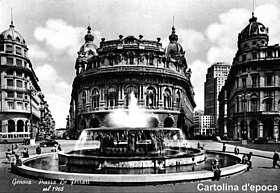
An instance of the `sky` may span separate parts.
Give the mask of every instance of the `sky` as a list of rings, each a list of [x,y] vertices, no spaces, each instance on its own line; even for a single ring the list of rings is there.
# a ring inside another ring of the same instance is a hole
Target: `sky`
[[[160,37],[164,48],[168,44],[172,26],[176,27],[176,33],[179,37],[178,41],[184,48],[188,66],[192,71],[191,81],[194,87],[196,106],[195,110],[204,110],[204,83],[206,79],[207,69],[216,62],[224,62],[231,65],[237,49],[238,34],[248,25],[253,11],[259,22],[269,28],[269,45],[280,44],[280,1],[275,0],[159,0],[0,0],[0,32],[9,28],[12,16],[15,28],[24,38],[29,49],[28,54],[36,74],[39,79],[39,84],[44,95],[56,124],[56,128],[66,127],[66,118],[69,113],[72,85],[75,75],[75,63],[79,49],[83,45],[88,25],[91,26],[95,44],[99,47],[101,38],[108,40],[118,39],[119,35],[127,36],[132,35],[138,38],[142,34],[144,39],[156,41]]]

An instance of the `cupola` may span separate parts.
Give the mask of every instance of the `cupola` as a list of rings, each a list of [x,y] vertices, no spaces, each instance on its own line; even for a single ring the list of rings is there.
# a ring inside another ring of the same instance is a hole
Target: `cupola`
[[[258,22],[256,16],[255,18],[253,13],[252,15],[252,18],[249,19],[249,24],[239,33],[238,38],[238,49],[248,49],[254,47],[267,46],[268,44],[269,37],[268,34],[268,28],[265,27],[262,23]]]

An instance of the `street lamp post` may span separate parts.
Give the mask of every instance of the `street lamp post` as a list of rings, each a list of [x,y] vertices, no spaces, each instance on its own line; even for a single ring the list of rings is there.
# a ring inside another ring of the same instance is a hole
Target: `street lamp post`
[[[30,85],[30,89],[28,90],[29,92],[29,97],[30,101],[29,99],[30,107],[30,136],[31,140],[34,140],[34,136],[33,123],[33,115],[32,102],[32,98],[34,91],[34,90]]]

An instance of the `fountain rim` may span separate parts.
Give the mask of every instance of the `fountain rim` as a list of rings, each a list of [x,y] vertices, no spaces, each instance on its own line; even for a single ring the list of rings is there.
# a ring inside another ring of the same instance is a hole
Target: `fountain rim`
[[[208,180],[213,178],[213,171],[198,171],[188,172],[172,173],[148,174],[96,174],[74,173],[69,173],[58,171],[51,171],[33,168],[28,166],[24,165],[27,162],[35,159],[39,157],[46,157],[58,153],[45,153],[47,154],[35,155],[30,157],[23,160],[23,164],[22,166],[17,166],[16,170],[18,174],[35,179],[46,179],[59,181],[64,180],[70,182],[74,180],[82,182],[88,182],[87,186],[88,185],[145,185],[166,184],[179,183],[184,182],[197,181]],[[239,174],[245,172],[247,168],[246,164],[237,163],[237,164],[221,168],[221,177],[225,177]],[[226,155],[234,157],[237,159],[242,160],[239,156],[232,154],[228,153],[224,153],[217,151],[206,151],[212,153]],[[118,176],[118,178],[115,177]]]
[[[135,129],[135,131],[144,130],[149,130],[158,131],[163,130],[178,131],[182,131],[181,129],[173,127],[126,127],[128,126],[121,127],[117,126],[119,127],[103,127],[91,128],[87,128],[82,131],[82,132],[85,131],[95,131],[93,130],[100,131],[108,131],[123,130],[123,131],[126,130],[134,131]]]

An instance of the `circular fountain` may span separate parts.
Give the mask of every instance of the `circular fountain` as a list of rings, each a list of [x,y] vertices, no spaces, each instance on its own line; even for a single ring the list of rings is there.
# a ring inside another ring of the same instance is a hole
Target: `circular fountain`
[[[114,127],[108,128],[97,128],[85,129],[81,135],[79,142],[75,150],[65,153],[59,153],[59,164],[70,166],[89,166],[96,169],[103,169],[114,168],[115,170],[120,169],[134,169],[153,168],[154,170],[161,169],[168,167],[188,165],[194,163],[201,163],[205,161],[206,157],[204,151],[198,149],[190,148],[187,142],[183,137],[181,130],[177,128],[160,128]],[[71,172],[71,167],[68,168]]]
[[[151,184],[172,183],[184,181],[192,181],[208,179],[212,178],[211,164],[213,160],[218,160],[222,171],[220,176],[226,176],[231,175],[245,171],[246,167],[244,164],[239,164],[240,158],[236,156],[212,152],[206,152],[200,149],[191,148],[188,142],[179,128],[154,128],[147,125],[148,114],[137,106],[137,101],[131,93],[131,102],[128,111],[115,111],[108,116],[108,121],[111,127],[91,128],[83,130],[77,143],[75,148],[68,152],[62,152],[42,155],[29,158],[23,161],[23,165],[17,168],[17,172],[28,177],[56,180],[63,180],[69,182],[81,182],[83,184],[101,184],[128,185]]]

